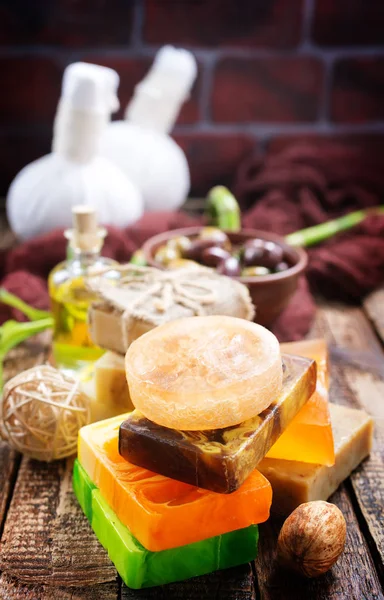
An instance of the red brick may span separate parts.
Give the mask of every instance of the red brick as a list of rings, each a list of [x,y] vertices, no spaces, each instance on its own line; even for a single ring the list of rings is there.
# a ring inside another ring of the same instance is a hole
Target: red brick
[[[255,140],[250,136],[243,134],[231,134],[227,135],[215,134],[195,133],[191,134],[177,134],[173,136],[186,153],[191,171],[192,190],[191,195],[204,196],[213,185],[220,184],[230,187],[232,186],[237,168],[244,158],[253,152],[256,145]]]
[[[313,24],[313,38],[318,44],[328,46],[383,44],[384,18],[384,3],[380,0],[317,0],[316,5]]]
[[[122,118],[126,107],[132,96],[135,87],[148,71],[153,61],[148,58],[137,57],[132,59],[123,57],[106,57],[102,55],[87,55],[85,61],[98,64],[112,68],[116,70],[120,77],[120,84],[118,92],[120,103],[120,111],[114,115],[114,118]],[[199,73],[192,90],[190,99],[184,105],[180,113],[177,124],[188,124],[196,122],[199,118],[199,98],[201,83],[201,67],[199,64]]]
[[[315,145],[320,148],[325,147],[331,143],[337,143],[351,147],[370,150],[376,152],[380,155],[384,154],[384,135],[371,133],[336,134],[336,133],[327,134],[307,133],[308,134],[278,135],[270,139],[267,146],[267,152],[273,154],[278,153],[290,147],[305,143]]]
[[[342,123],[362,123],[384,119],[384,57],[363,57],[354,59],[345,59],[338,62],[335,67],[333,77],[333,84],[331,102],[331,112],[332,120]]]
[[[53,61],[47,58],[33,57],[12,57],[0,59],[1,84],[2,92],[0,96],[0,114],[3,122],[12,122],[21,124],[35,122],[51,123],[55,113],[60,94],[63,69]]]
[[[168,43],[214,47],[219,46],[291,48],[297,45],[300,38],[303,0],[220,0],[196,1],[192,0],[145,0],[145,15],[144,38],[146,42],[157,44]]]
[[[221,61],[216,70],[212,98],[212,113],[214,121],[223,122],[291,122],[312,121],[316,120],[319,106],[323,79],[323,69],[321,63],[316,59],[310,57],[290,58],[266,58],[254,59],[228,58]]]
[[[72,47],[77,47],[125,44],[129,43],[132,20],[133,3],[126,0],[26,0],[10,1],[0,7],[0,44],[31,44],[36,43]]]
[[[51,146],[51,134],[48,132],[30,133],[26,132],[22,133],[9,132],[0,134],[0,196],[5,196],[9,186],[16,174],[25,166],[32,161],[50,152]]]

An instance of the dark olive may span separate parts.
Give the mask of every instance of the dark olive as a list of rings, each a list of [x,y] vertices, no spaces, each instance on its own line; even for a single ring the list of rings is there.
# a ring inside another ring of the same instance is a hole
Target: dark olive
[[[275,268],[275,272],[282,272],[290,268],[289,264],[287,262],[283,261],[279,263],[278,263]]]
[[[213,227],[205,227],[201,229],[199,234],[199,238],[203,240],[212,240],[229,251],[231,250],[231,243],[226,233],[220,229]]]
[[[262,266],[266,266],[268,268],[273,268],[279,263],[283,260],[283,254],[284,254],[283,250],[280,246],[273,242],[267,241],[265,244],[265,248],[266,252]]]
[[[191,246],[183,253],[183,257],[188,259],[193,260],[200,262],[202,258],[202,254],[205,249],[213,247],[217,247],[222,246],[222,243],[211,239],[195,239],[191,244]]]
[[[234,256],[230,256],[223,260],[219,265],[217,269],[218,273],[232,277],[239,276],[241,272],[240,264],[238,260]]]
[[[267,240],[254,239],[252,240],[248,240],[244,246],[243,255],[243,261],[245,266],[262,266],[273,270],[275,266],[283,260],[283,249],[275,243]]]
[[[174,249],[182,256],[183,256],[185,252],[189,249],[192,243],[192,240],[186,236],[179,236],[172,238],[167,242],[167,246]]]
[[[165,266],[170,262],[180,257],[180,253],[174,249],[166,245],[158,248],[155,255],[155,261]]]
[[[201,262],[205,265],[211,267],[217,267],[222,261],[227,259],[231,257],[230,253],[222,247],[218,246],[214,246],[206,249],[202,253],[201,258]]]
[[[251,266],[253,267],[248,267],[242,270],[241,275],[244,277],[264,276],[270,274],[270,270],[268,268],[261,266]]]
[[[253,246],[249,246],[244,248],[242,259],[243,259],[243,263],[246,267],[251,266],[259,265],[263,258],[265,254],[265,247],[260,245],[261,246]]]
[[[260,247],[264,247],[266,243],[266,240],[264,240],[257,238],[251,238],[253,239],[248,239],[244,244],[244,249],[249,248]]]

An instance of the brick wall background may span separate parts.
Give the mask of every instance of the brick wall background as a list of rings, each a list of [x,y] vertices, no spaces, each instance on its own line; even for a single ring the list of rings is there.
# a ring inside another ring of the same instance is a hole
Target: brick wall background
[[[49,151],[53,118],[60,90],[63,67],[76,60],[95,62],[115,68],[121,76],[120,97],[122,108],[128,102],[134,86],[147,70],[158,48],[163,44],[170,43],[193,50],[199,63],[199,75],[190,99],[183,109],[174,133],[177,140],[187,152],[192,172],[193,194],[204,194],[211,185],[220,182],[230,185],[235,169],[244,156],[255,150],[274,151],[296,137],[337,136],[352,142],[371,144],[382,150],[384,146],[384,2],[379,0],[20,0],[0,0],[0,195],[5,193],[13,177],[22,166]]]

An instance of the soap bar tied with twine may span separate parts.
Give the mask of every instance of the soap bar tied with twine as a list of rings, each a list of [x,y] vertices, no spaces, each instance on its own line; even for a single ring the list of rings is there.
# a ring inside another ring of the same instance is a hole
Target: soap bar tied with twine
[[[154,268],[128,264],[113,268],[121,272],[121,278],[116,282],[110,282],[104,277],[91,279],[88,284],[99,300],[91,306],[89,313],[89,322],[91,337],[96,344],[107,349],[124,354],[132,342],[139,336],[153,328],[169,321],[190,316],[225,315],[252,320],[255,313],[247,287],[235,280],[218,274],[212,270],[204,267],[186,268],[164,271]]]
[[[137,283],[137,282],[148,284],[148,287],[136,300],[130,308],[138,308],[143,305],[148,298],[153,297],[154,299],[153,305],[158,312],[163,313],[170,309],[175,304],[180,304],[192,310],[196,316],[202,316],[204,313],[203,306],[213,304],[217,299],[217,294],[207,283],[196,281],[191,281],[189,277],[190,271],[186,272],[183,270],[180,278],[180,271],[176,270],[170,271],[160,271],[156,269],[148,267],[135,267],[130,274],[128,273],[123,276],[119,282],[124,286]]]
[[[6,383],[4,387],[2,400],[0,406],[0,435],[13,449],[23,453],[30,457],[47,462],[76,454],[78,432],[81,427],[90,422],[89,399],[79,390],[79,382],[67,377],[56,369],[48,365],[40,365],[20,373]]]

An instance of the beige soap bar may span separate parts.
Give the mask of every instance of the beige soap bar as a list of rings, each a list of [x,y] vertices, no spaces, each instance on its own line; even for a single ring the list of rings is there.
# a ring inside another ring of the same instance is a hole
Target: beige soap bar
[[[118,269],[122,275],[118,281],[108,281],[106,277],[102,279],[98,278],[89,281],[89,286],[98,299],[90,308],[88,315],[90,335],[95,344],[121,354],[125,354],[130,344],[144,333],[164,323],[184,317],[212,315],[227,315],[252,320],[254,316],[254,309],[247,287],[235,280],[221,275],[204,267],[192,269],[185,268],[169,271],[131,265],[121,265]]]
[[[279,459],[265,458],[258,464],[257,469],[271,482],[273,493],[272,513],[285,516],[289,514],[301,503],[317,500],[327,500],[338,487],[370,452],[372,443],[373,419],[363,411],[329,403],[334,440],[336,460],[332,467]]]
[[[91,421],[94,422],[122,414],[134,409],[131,401],[125,373],[124,357],[119,354],[111,352],[106,352],[93,366],[91,369],[84,373],[82,388],[90,399]]]

